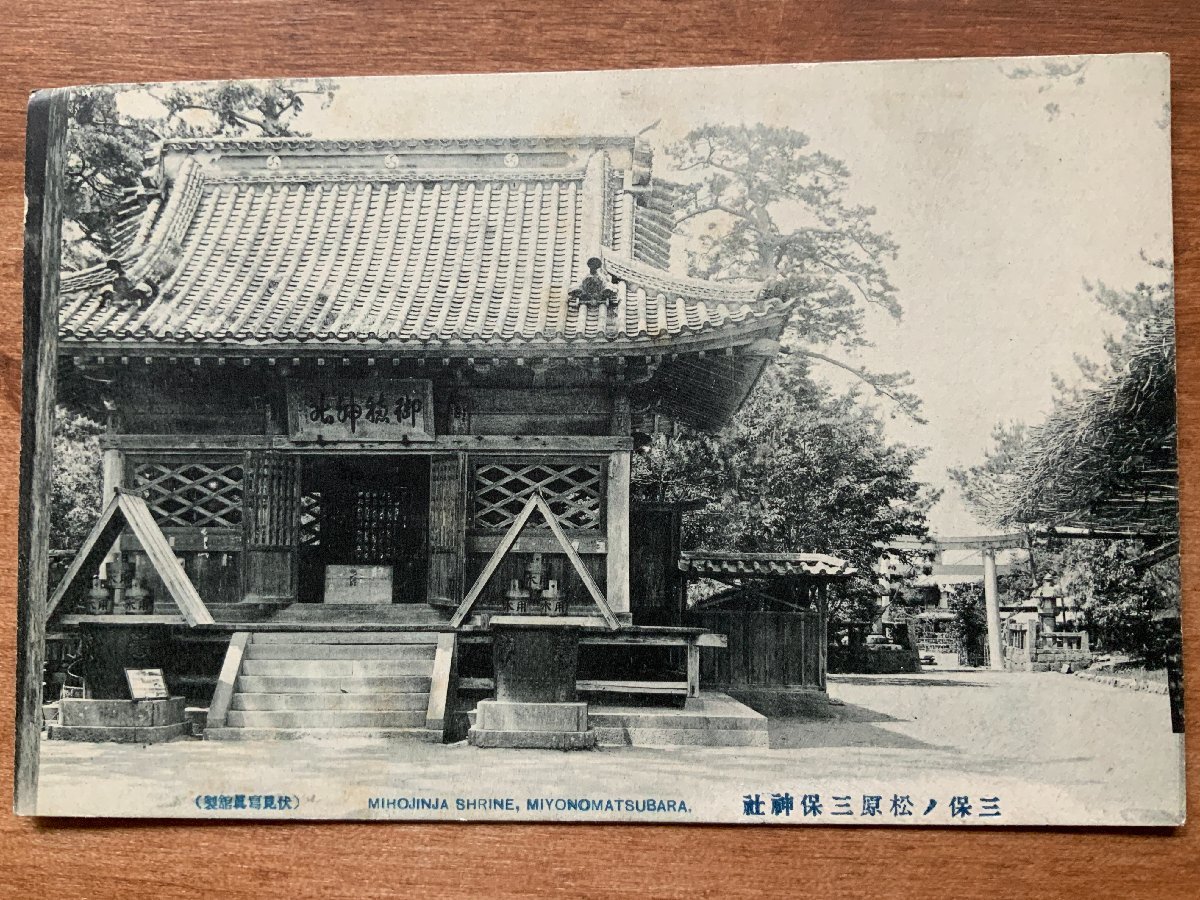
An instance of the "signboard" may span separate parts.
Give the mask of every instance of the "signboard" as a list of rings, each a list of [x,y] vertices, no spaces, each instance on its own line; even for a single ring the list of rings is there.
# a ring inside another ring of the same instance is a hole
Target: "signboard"
[[[326,580],[323,602],[329,604],[367,604],[390,605],[393,599],[393,566],[381,566],[328,565],[326,569]]]
[[[432,384],[429,380],[411,379],[374,379],[362,381],[327,380],[310,384],[293,384],[288,387],[289,434],[295,441],[362,442],[397,442],[430,441],[435,437]]]
[[[125,672],[132,700],[149,699],[167,699],[171,696],[166,685],[162,669],[158,668],[144,669],[132,669],[126,668]]]

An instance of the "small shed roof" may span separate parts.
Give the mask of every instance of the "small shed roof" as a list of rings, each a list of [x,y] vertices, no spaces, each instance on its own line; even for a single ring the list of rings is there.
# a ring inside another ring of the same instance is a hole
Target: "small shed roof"
[[[679,569],[690,574],[705,576],[777,577],[796,576],[836,578],[852,576],[857,571],[844,560],[829,555],[814,553],[750,553],[703,551],[686,551],[681,553],[678,565]]]

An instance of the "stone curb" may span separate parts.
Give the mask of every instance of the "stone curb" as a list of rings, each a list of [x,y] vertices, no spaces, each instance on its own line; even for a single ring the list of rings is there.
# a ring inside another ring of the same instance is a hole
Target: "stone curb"
[[[1076,677],[1104,685],[1122,688],[1128,690],[1139,691],[1165,695],[1168,694],[1168,685],[1163,682],[1119,678],[1114,676],[1095,674],[1084,672],[1074,672]]]

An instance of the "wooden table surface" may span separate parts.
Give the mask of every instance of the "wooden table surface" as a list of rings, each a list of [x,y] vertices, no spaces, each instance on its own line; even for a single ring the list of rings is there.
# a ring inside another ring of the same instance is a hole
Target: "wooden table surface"
[[[0,14],[0,289],[0,541],[0,673],[0,721],[13,721],[16,483],[18,450],[23,132],[26,95],[33,88],[101,81],[139,81],[281,75],[340,75],[618,68],[917,57],[1170,51],[1172,60],[1175,221],[1181,379],[1185,582],[1198,577],[1196,475],[1200,308],[1195,294],[1200,273],[1200,4],[1187,0],[1149,2],[911,0],[907,2],[694,2],[667,4],[621,0],[584,4],[544,2],[329,2],[42,0],[28,4],[7,1]],[[217,894],[227,897],[430,894],[698,896],[755,893],[819,897],[847,894],[924,898],[977,896],[1200,897],[1200,825],[1159,833],[1130,831],[612,826],[499,826],[340,824],[49,823],[11,816],[11,780],[5,775],[0,817],[0,894],[16,897],[178,897]],[[1194,608],[1185,611],[1188,718],[1200,724],[1200,620]],[[11,727],[4,727],[0,755],[11,772]],[[1188,752],[1193,790],[1199,758],[1195,739]]]

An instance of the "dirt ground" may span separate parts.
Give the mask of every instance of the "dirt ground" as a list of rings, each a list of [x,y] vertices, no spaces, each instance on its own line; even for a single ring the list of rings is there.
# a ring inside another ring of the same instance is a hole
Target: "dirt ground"
[[[286,816],[305,818],[457,819],[470,815],[499,819],[592,819],[618,821],[832,822],[842,824],[1172,824],[1181,820],[1183,805],[1182,740],[1170,732],[1167,696],[1114,688],[1055,673],[940,672],[906,676],[830,676],[830,703],[811,704],[805,713],[770,717],[771,748],[628,748],[569,753],[371,741],[223,742],[184,741],[152,746],[43,742],[39,812],[44,815],[244,817],[263,813],[229,804],[275,795],[294,798]],[[907,816],[892,813],[893,797],[910,797],[914,812]],[[794,797],[794,809],[771,812],[770,795]],[[981,818],[984,798],[997,798],[998,815]],[[968,814],[951,814],[951,798],[967,798]],[[802,812],[801,797],[821,797],[818,811]],[[863,814],[871,796],[883,797],[878,815]],[[747,799],[762,798],[761,814],[748,813]],[[206,804],[220,797],[225,808],[209,809]],[[848,806],[853,813],[831,817]]]

